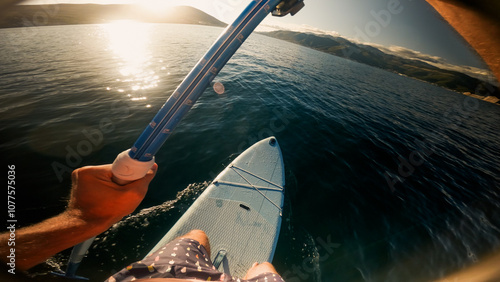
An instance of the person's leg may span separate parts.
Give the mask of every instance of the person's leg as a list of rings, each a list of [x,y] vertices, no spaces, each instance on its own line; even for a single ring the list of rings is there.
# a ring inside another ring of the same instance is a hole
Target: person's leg
[[[207,236],[202,230],[193,230],[173,240],[138,262],[134,263],[118,272],[108,279],[108,281],[120,281],[124,280],[128,281],[132,278],[181,278],[186,279],[191,278],[200,279],[204,281],[210,280],[214,281],[218,281],[222,274],[213,268],[209,256],[210,244]]]
[[[179,237],[180,238],[186,238],[198,241],[204,247],[208,253],[209,256],[211,252],[210,250],[210,246],[208,237],[204,231],[200,230],[191,230],[191,231]]]
[[[268,262],[266,262],[259,264],[256,261],[252,266],[247,272],[244,278],[245,279],[247,280],[257,276],[260,274],[267,273],[271,273],[278,274],[278,273],[272,264]]]

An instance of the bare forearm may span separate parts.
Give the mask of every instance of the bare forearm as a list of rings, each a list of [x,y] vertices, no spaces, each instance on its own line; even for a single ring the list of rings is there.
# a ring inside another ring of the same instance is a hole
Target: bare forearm
[[[26,270],[42,262],[57,253],[73,246],[106,230],[112,223],[95,223],[84,220],[80,217],[78,211],[68,211],[59,215],[32,226],[16,230],[14,245],[9,243],[10,233],[5,233],[0,235],[0,254],[1,260],[6,261],[7,257],[11,252],[11,248],[15,248],[16,268],[22,270]]]
[[[9,246],[10,233],[0,234],[0,260],[7,261],[11,248],[15,248],[15,254],[16,268],[23,270],[30,268],[61,251],[71,247],[103,232],[122,218],[134,211],[146,194],[148,186],[156,173],[157,165],[155,164],[145,177],[121,187],[112,181],[111,165],[91,166],[77,169],[72,174],[72,188],[70,198],[66,212],[35,225],[17,230],[15,234],[15,246]]]

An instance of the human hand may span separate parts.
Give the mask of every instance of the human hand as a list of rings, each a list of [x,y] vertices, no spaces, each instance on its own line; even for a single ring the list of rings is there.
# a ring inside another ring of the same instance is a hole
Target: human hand
[[[144,178],[131,182],[123,186],[113,182],[112,177],[111,165],[89,166],[74,170],[72,174],[72,189],[67,212],[89,223],[100,225],[105,230],[125,216],[133,212],[143,199],[148,189],[149,184],[155,175],[157,170],[157,164],[154,165]]]

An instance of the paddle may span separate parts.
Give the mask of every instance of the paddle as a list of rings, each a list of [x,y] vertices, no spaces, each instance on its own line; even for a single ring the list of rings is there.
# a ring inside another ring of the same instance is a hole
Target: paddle
[[[122,185],[144,177],[154,163],[154,156],[181,120],[224,66],[245,40],[265,17],[271,12],[275,16],[284,16],[288,14],[295,15],[304,5],[303,0],[253,0],[232,24],[227,27],[208,51],[194,67],[169,98],[131,148],[119,154],[113,164],[112,169],[115,183]],[[94,239],[94,237],[74,247],[70,257],[67,269],[64,276],[70,278],[87,279],[76,275],[76,271],[84,256]]]

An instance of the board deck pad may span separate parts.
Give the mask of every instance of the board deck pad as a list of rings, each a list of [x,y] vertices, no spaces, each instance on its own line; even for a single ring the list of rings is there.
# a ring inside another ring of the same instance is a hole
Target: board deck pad
[[[225,170],[221,172],[177,222],[149,253],[152,253],[174,239],[194,229],[201,229],[208,235],[211,247],[211,258],[220,271],[235,276],[242,277],[254,262],[272,261],[278,238],[282,217],[282,210],[284,199],[284,168],[281,150],[278,143],[273,136],[256,143],[236,158]]]

